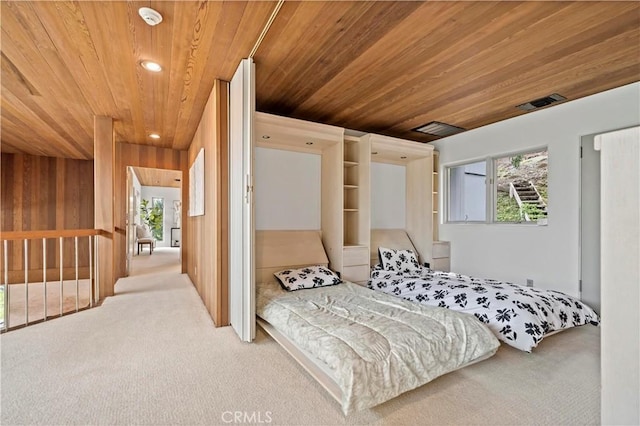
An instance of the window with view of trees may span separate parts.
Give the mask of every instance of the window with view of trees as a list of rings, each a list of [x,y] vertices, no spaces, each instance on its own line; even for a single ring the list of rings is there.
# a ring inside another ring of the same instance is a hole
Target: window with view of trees
[[[508,156],[494,157],[486,160],[446,167],[446,182],[447,222],[530,223],[546,224],[548,203],[547,192],[548,154],[546,149],[513,154]],[[489,210],[486,206],[493,206]]]

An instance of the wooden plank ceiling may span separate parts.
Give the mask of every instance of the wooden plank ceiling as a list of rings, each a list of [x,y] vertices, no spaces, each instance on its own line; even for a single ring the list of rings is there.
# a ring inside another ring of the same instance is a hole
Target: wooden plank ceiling
[[[68,1],[1,1],[2,23],[2,92],[2,152],[21,152],[38,155],[93,159],[93,114],[115,117],[116,141],[182,149],[188,148],[216,78],[229,80],[241,59],[249,54],[273,9],[275,2],[253,2],[153,1],[135,2],[113,1],[80,2]],[[146,25],[137,12],[142,6],[153,8],[163,14],[163,23],[153,27]],[[152,60],[162,65],[164,70],[157,74],[146,71],[138,64],[143,60]],[[148,138],[150,132],[161,134],[160,141]]]
[[[255,55],[257,110],[408,139],[427,141],[432,139],[411,129],[434,120],[470,129],[525,113],[514,106],[556,92],[572,100],[640,80],[640,2],[290,2],[286,0]],[[1,101],[2,151],[83,159],[93,158],[93,114],[114,116],[117,141],[186,149],[191,141],[215,78],[230,80],[240,59],[249,55],[276,2],[184,2],[156,1],[134,2],[38,2],[2,1],[2,82]],[[142,5],[161,11],[165,21],[155,27],[148,27],[136,13]],[[158,74],[150,74],[138,65],[144,59],[156,60],[165,68]],[[149,139],[149,132],[159,132],[161,140]]]
[[[256,66],[257,108],[261,111],[409,139],[426,141],[434,139],[411,130],[433,120],[471,129],[522,114],[515,106],[557,92],[571,100],[640,80],[640,2],[436,2],[335,2],[329,7],[321,3],[285,3],[255,56]]]
[[[138,167],[132,167],[133,170],[139,181],[142,186],[149,186],[166,187],[181,188],[182,171],[152,168]]]

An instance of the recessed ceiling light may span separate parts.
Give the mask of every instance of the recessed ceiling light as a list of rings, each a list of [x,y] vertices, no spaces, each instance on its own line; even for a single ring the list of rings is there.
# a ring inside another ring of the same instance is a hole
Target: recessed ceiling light
[[[270,139],[270,136],[268,135],[263,135],[262,138],[265,139]]]
[[[146,60],[141,62],[141,66],[147,70],[153,72],[160,72],[162,69],[161,65],[155,62]]]
[[[148,135],[150,136],[149,137],[153,139],[160,139],[160,135],[156,133],[152,133]]]

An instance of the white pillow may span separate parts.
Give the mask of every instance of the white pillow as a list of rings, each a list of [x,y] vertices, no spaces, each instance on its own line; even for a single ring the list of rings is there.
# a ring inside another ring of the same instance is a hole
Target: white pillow
[[[325,286],[329,286],[341,283],[340,278],[331,270],[323,266],[318,265],[316,266],[310,266],[294,270],[290,269],[280,271],[274,274],[284,289],[288,291],[293,291],[302,289],[306,289]]]
[[[379,255],[381,264],[385,270],[405,273],[417,272],[421,269],[415,253],[411,250],[399,250],[381,247],[379,247]]]

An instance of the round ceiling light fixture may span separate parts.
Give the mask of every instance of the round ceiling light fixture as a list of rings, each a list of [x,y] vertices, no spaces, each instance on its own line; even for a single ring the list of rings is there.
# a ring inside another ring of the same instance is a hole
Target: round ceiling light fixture
[[[155,139],[160,139],[160,135],[156,133],[150,133],[149,136],[150,138]]]
[[[155,62],[147,60],[145,60],[140,63],[142,67],[149,71],[154,72],[160,72],[162,69],[161,65]]]
[[[155,10],[147,7],[141,7],[138,12],[142,19],[150,26],[154,26],[162,22],[163,19],[161,14]]]

